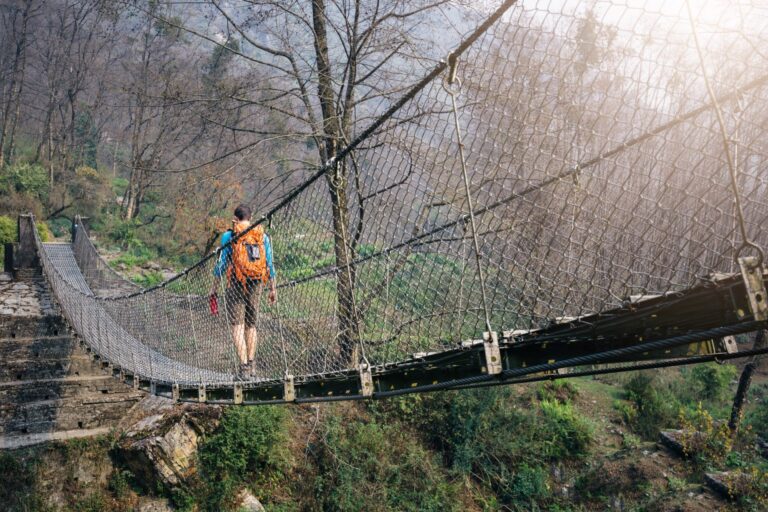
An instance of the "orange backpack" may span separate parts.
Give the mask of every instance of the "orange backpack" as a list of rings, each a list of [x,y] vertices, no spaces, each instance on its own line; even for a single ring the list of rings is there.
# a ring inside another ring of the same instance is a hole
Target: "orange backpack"
[[[256,280],[264,282],[268,281],[268,275],[264,239],[264,227],[258,224],[244,235],[237,237],[250,226],[245,222],[235,224],[233,231],[233,238],[238,237],[232,244],[232,264],[229,269],[229,278],[231,284],[233,275],[244,287],[248,280]]]

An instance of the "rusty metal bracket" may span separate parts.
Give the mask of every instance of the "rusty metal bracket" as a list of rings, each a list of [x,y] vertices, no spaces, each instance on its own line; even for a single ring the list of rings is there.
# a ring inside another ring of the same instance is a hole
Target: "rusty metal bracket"
[[[295,390],[294,377],[291,375],[286,375],[284,379],[284,399],[286,402],[290,402],[294,401],[296,397],[295,394]]]
[[[366,397],[371,397],[374,391],[372,374],[370,366],[364,363],[359,366],[359,373],[361,385],[361,394]]]
[[[498,340],[498,333],[494,331],[490,332],[484,332],[483,336],[483,340],[486,368],[487,375],[494,375],[501,374],[502,370],[501,358]]]
[[[754,320],[759,321],[764,321],[768,320],[768,297],[763,279],[763,274],[759,259],[753,255],[748,257],[740,257],[738,260],[741,271]]]
[[[717,351],[724,352],[729,354],[738,353],[738,348],[735,336],[725,336],[716,341]]]

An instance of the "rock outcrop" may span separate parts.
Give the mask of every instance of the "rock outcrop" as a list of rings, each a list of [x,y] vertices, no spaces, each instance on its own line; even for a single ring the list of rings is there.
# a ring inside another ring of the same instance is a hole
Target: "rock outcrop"
[[[187,404],[174,406],[169,409],[161,410],[137,422],[125,432],[115,451],[116,456],[136,477],[138,482],[146,482],[148,490],[154,489],[157,481],[167,487],[176,487],[181,485],[196,473],[196,458],[197,450],[205,434],[210,432],[219,424],[220,410],[216,407]]]

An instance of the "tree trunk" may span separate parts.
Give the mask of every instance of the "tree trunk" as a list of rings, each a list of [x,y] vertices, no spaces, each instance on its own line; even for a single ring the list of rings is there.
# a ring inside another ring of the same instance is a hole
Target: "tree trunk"
[[[13,118],[10,125],[10,132],[8,138],[8,144],[7,157],[9,162],[13,160],[15,145],[15,140],[16,130],[20,114],[21,104],[21,99],[24,88],[24,81],[26,66],[26,48],[22,48],[21,61],[21,65],[19,70],[18,89],[16,95],[15,105]],[[24,34],[23,38],[26,39],[26,20],[25,18],[24,27]]]
[[[336,265],[339,270],[337,276],[337,293],[339,333],[338,343],[341,365],[357,364],[358,360],[358,318],[354,300],[355,280],[355,270],[352,265],[355,258],[354,250],[350,242],[348,195],[347,194],[349,169],[345,162],[337,162],[326,176],[332,203]],[[334,104],[334,92],[327,43],[325,5],[324,0],[312,0],[314,37],[318,75],[318,94],[323,119],[324,147],[320,149],[321,157],[325,160],[335,155],[338,145],[343,135]]]
[[[740,377],[736,394],[733,403],[731,415],[729,422],[729,428],[734,435],[737,433],[743,413],[743,408],[751,383],[754,371],[759,367],[759,358],[756,356],[751,358],[744,368]],[[754,345],[754,349],[766,348],[766,342],[765,329],[758,332]]]
[[[14,92],[17,88],[18,76],[26,41],[27,26],[31,1],[26,1],[22,16],[21,34],[16,46],[9,87],[9,91],[7,99],[2,111],[2,123],[0,126],[0,170],[5,164],[6,153],[5,148],[9,125],[9,121],[11,116],[12,102],[15,95]]]

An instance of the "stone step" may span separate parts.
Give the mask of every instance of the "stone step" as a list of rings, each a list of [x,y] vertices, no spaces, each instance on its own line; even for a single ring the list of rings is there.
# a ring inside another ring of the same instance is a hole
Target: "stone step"
[[[105,435],[109,434],[110,428],[104,427],[91,429],[82,429],[63,431],[16,435],[0,436],[0,450],[4,449],[8,450],[21,448],[46,442],[61,441],[86,437]]]
[[[0,366],[3,360],[23,358],[28,359],[36,359],[41,358],[45,359],[60,358],[65,358],[82,350],[79,345],[79,342],[75,340],[70,336],[53,336],[49,337],[38,337],[4,338],[0,339]]]
[[[68,332],[65,320],[59,315],[51,315],[41,316],[30,315],[26,316],[18,315],[0,315],[0,339],[30,338],[65,335]]]
[[[110,376],[99,376],[69,377],[56,379],[38,380],[15,381],[0,383],[0,403],[27,403],[57,399],[74,398],[89,399],[100,396],[122,396],[135,392],[131,387]]]
[[[14,280],[41,279],[43,275],[42,267],[34,267],[32,268],[23,268],[15,269],[14,274]]]
[[[95,361],[88,355],[84,353],[79,354],[75,353],[64,357],[46,359],[42,358],[25,358],[5,359],[0,362],[0,382],[53,379],[71,376],[102,375],[111,375],[111,370],[103,368],[99,362]]]
[[[27,404],[5,403],[0,404],[0,434],[31,434],[81,429],[90,429],[113,426],[117,424],[127,411],[131,407],[144,396],[138,392],[133,392],[128,394],[95,396],[82,398],[72,398],[41,401]]]

